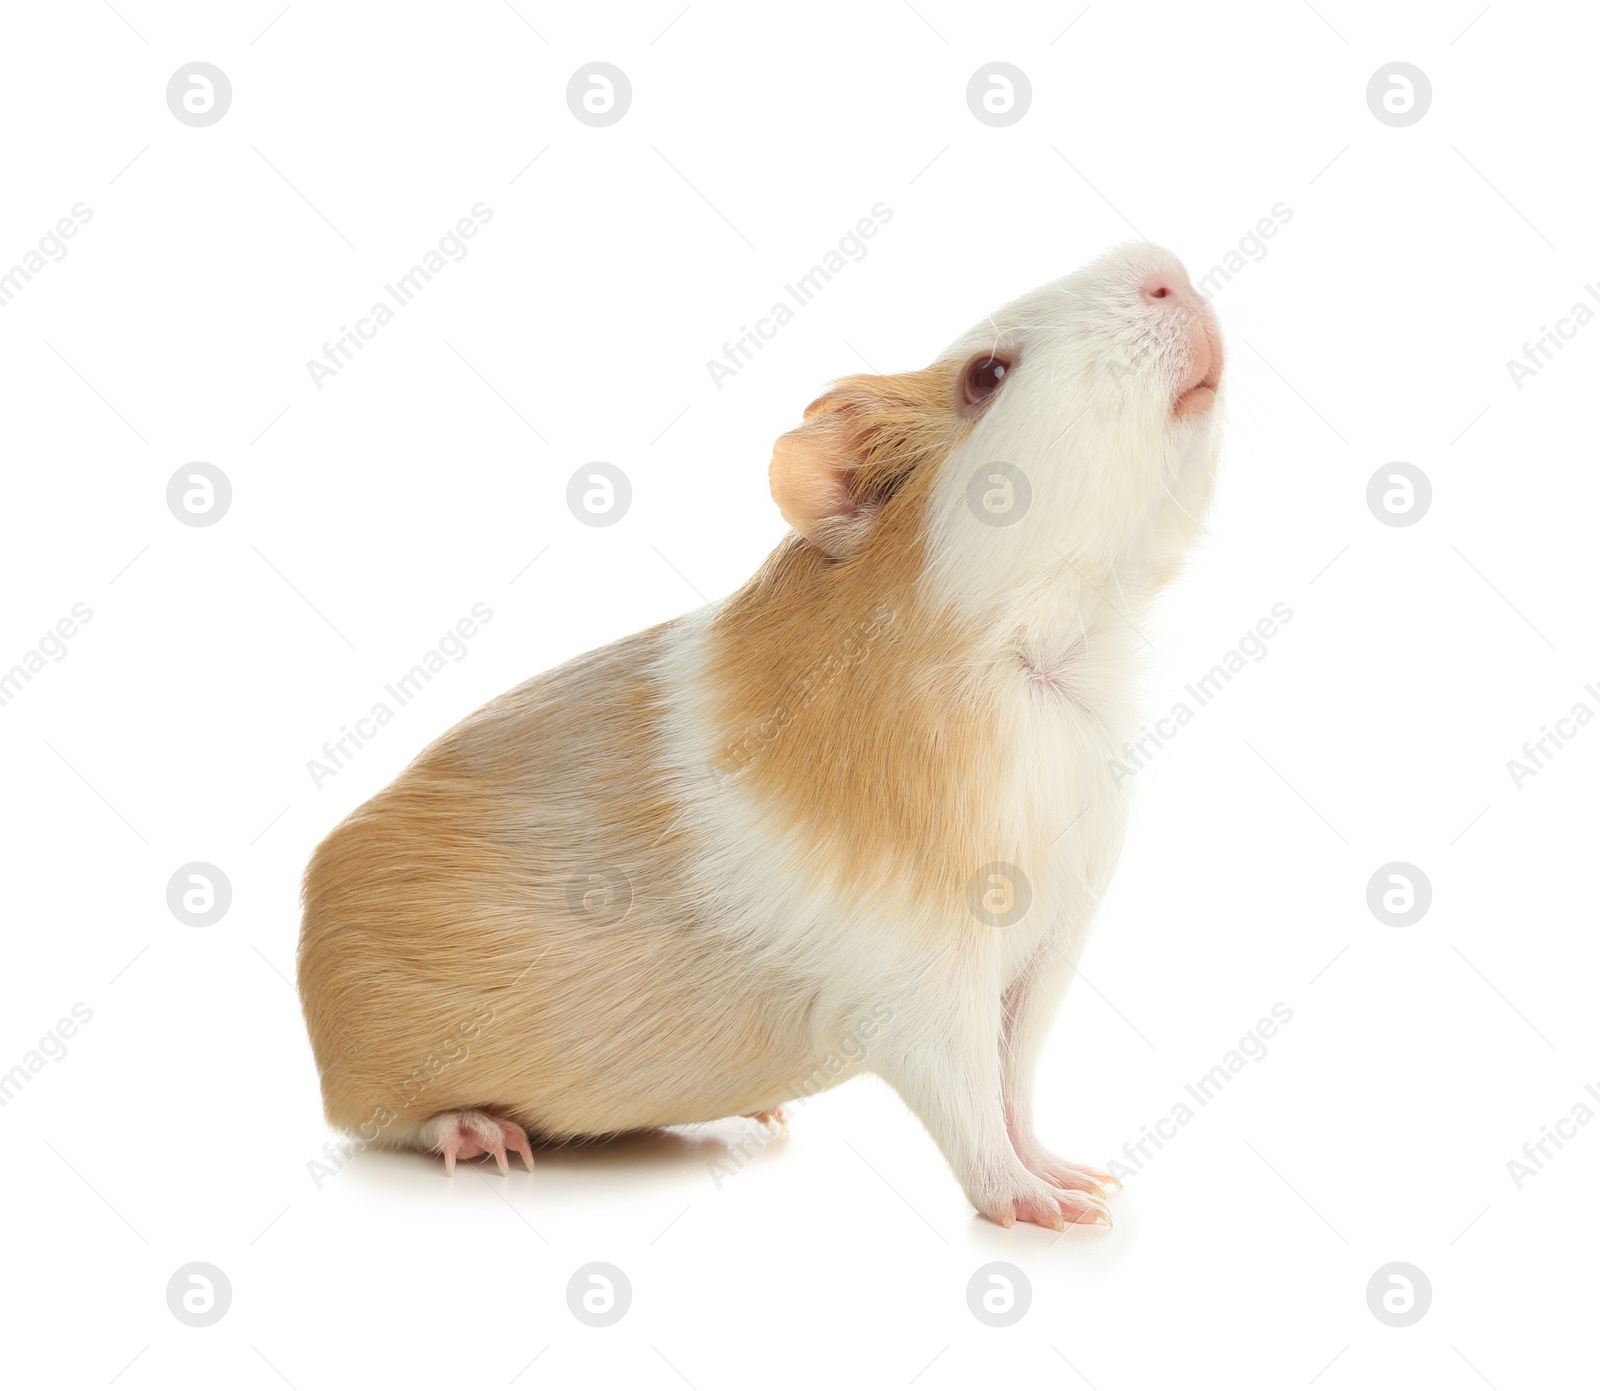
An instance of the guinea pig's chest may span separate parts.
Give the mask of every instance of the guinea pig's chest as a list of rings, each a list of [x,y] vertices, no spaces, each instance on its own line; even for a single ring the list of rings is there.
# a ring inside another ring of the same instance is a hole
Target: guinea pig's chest
[[[1081,807],[1090,801],[1105,804],[1116,783],[1110,773],[1115,751],[1137,721],[1131,664],[1116,654],[1096,653],[1082,637],[1069,640],[1023,642],[1006,665],[997,703],[1012,779],[1043,814],[1061,799]]]
[[[1093,665],[1079,643],[1024,651],[996,698],[998,767],[1001,771],[986,789],[996,842],[1016,845],[1016,865],[1033,906],[1010,934],[1009,949],[1026,955],[1041,939],[1087,921],[1110,878],[1121,845],[1126,817],[1126,795],[1114,775],[1114,753],[1137,722],[1131,669]]]

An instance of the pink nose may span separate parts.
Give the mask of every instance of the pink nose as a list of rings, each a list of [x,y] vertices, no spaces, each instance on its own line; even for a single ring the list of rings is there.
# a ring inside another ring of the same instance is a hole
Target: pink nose
[[[1139,286],[1140,299],[1162,312],[1176,316],[1189,351],[1188,369],[1178,387],[1179,393],[1175,408],[1179,414],[1204,413],[1215,402],[1215,389],[1222,365],[1221,345],[1211,316],[1180,267],[1150,273]]]
[[[1198,297],[1183,275],[1157,271],[1146,277],[1140,287],[1140,298],[1147,303],[1175,309],[1181,307],[1197,313],[1200,307]]]

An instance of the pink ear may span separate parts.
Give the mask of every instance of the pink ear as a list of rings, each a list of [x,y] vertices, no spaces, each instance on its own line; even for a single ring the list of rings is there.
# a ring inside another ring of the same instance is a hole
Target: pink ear
[[[835,559],[847,555],[866,537],[876,507],[857,500],[851,490],[851,478],[859,463],[859,445],[843,402],[826,396],[807,408],[805,423],[776,440],[769,470],[770,489],[786,521],[810,542]]]

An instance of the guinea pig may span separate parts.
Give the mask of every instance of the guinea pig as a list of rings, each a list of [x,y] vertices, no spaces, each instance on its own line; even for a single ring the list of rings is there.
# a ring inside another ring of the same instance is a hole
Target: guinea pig
[[[995,310],[921,370],[837,380],[774,445],[769,483],[790,532],[746,585],[724,600],[577,658],[504,693],[442,736],[320,843],[305,874],[297,977],[329,1122],[368,1142],[460,1158],[533,1159],[529,1138],[553,1142],[757,1115],[866,1071],[885,1079],[927,1127],[976,1210],[1001,1225],[1109,1222],[1106,1174],[1052,1154],[1034,1130],[1033,1068],[1121,849],[1126,799],[1110,766],[1138,726],[1135,680],[1140,622],[1203,528],[1218,459],[1222,348],[1216,320],[1170,252],[1134,244]]]

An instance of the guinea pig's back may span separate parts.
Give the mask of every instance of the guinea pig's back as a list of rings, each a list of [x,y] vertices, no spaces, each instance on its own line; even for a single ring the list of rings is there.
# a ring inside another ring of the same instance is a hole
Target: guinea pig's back
[[[403,1144],[409,1129],[441,1110],[487,1106],[546,1136],[587,1135],[709,1118],[760,1107],[812,1059],[804,1005],[769,978],[758,983],[714,926],[690,919],[696,899],[681,880],[692,858],[660,732],[666,701],[656,673],[678,626],[668,623],[582,656],[495,699],[432,744],[389,786],[349,816],[320,844],[305,874],[299,984],[330,1120],[355,1130],[387,1111],[384,1137]]]

